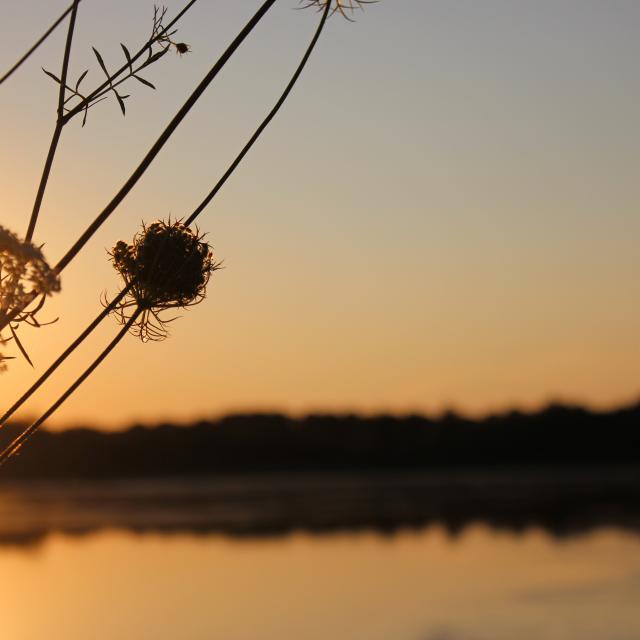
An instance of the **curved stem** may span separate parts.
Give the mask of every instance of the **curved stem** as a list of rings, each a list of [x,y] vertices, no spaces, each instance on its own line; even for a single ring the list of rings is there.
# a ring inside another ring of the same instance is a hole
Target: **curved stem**
[[[73,393],[93,372],[111,352],[123,338],[140,314],[142,310],[139,307],[129,320],[121,329],[115,337],[91,364],[44,413],[9,444],[0,454],[0,466],[2,466],[11,456],[15,454],[28,438],[32,436],[37,430]]]
[[[57,120],[55,126],[39,184],[30,218],[25,240],[29,241],[32,239],[41,206],[56,152],[62,130],[61,120]]]
[[[278,101],[250,138],[241,151],[217,183],[191,215],[184,223],[189,226],[207,206],[232,174],[245,156],[280,109],[286,100],[301,74],[310,56],[318,41],[325,24],[330,11],[331,3],[327,2],[324,9],[322,17],[314,35],[297,68]]]
[[[0,85],[8,79],[36,50],[49,36],[74,8],[77,2],[74,2],[61,14],[51,26],[36,42],[1,78],[0,79]]]
[[[80,0],[75,0],[71,8],[71,13],[65,46],[60,81],[58,98],[56,123],[49,149],[41,177],[33,208],[25,238],[26,241],[31,241],[35,228],[48,180],[64,123],[63,121],[66,86],[66,82],[69,64],[71,48],[78,6]]]
[[[5,426],[7,422],[15,413],[42,385],[57,369],[82,343],[97,327],[117,306],[130,290],[132,285],[129,284],[109,303],[83,331],[60,355],[49,367],[31,386],[0,418],[0,429]]]

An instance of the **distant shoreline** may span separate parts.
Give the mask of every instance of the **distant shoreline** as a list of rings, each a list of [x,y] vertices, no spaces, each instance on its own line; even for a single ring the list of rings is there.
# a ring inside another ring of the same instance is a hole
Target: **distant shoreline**
[[[596,412],[574,407],[552,406],[534,413],[511,412],[474,420],[451,414],[436,418],[409,416],[312,415],[296,418],[278,414],[252,414],[228,416],[214,421],[201,421],[189,426],[162,424],[152,427],[136,426],[125,431],[109,432],[85,429],[38,433],[0,472],[0,482],[8,478],[81,478],[221,475],[230,473],[319,472],[353,471],[542,468],[591,468],[640,465],[640,404],[608,412]],[[0,444],[5,444],[19,431],[20,425],[11,425],[0,433]]]

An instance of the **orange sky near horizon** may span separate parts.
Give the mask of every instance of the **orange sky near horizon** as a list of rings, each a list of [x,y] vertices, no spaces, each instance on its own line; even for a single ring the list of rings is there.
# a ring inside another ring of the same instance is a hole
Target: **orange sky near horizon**
[[[53,418],[54,427],[92,423],[109,429],[136,421],[185,420],[247,410],[439,412],[451,407],[475,415],[511,407],[534,408],[556,399],[605,409],[640,398],[639,196],[640,114],[639,3],[586,0],[507,2],[384,0],[367,8],[354,25],[333,17],[305,73],[284,109],[199,222],[226,266],[211,279],[207,300],[174,323],[170,340],[147,345],[130,336]],[[203,98],[129,197],[63,274],[63,292],[48,302],[41,319],[61,318],[55,325],[21,333],[37,370],[16,359],[0,378],[0,410],[5,408],[99,311],[101,291],[115,292],[119,283],[105,253],[119,238],[130,240],[142,220],[190,214],[282,90],[319,18],[290,0],[278,4]],[[75,121],[65,128],[35,238],[54,263],[109,200],[201,77],[259,4],[253,0],[196,4],[182,22],[179,35],[193,47],[189,56],[167,56],[146,74],[158,91],[132,85],[126,119],[112,100],[95,107],[84,130]],[[53,125],[56,87],[39,68],[58,69],[64,33],[61,29],[0,91],[0,224],[23,235]],[[152,2],[82,0],[73,50],[71,79],[89,67],[88,85],[101,80],[90,46],[98,47],[111,68],[121,63],[120,41],[133,48],[148,32]],[[67,3],[36,0],[7,7],[0,33],[0,69],[8,67],[31,40]],[[117,325],[109,320],[22,413],[33,417],[50,403],[113,336]],[[170,15],[182,5],[170,2]]]

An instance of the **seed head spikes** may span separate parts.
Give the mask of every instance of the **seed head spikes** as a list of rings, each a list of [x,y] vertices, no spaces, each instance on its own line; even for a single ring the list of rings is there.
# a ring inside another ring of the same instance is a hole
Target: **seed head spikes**
[[[58,275],[47,263],[41,249],[28,241],[20,240],[17,235],[0,225],[0,324],[7,324],[7,319],[12,318],[8,325],[12,336],[23,355],[29,359],[16,334],[17,324],[24,322],[35,327],[42,326],[35,317],[44,304],[46,297],[60,290],[60,280]],[[0,372],[6,368],[6,360],[11,359],[0,354]],[[5,344],[7,340],[0,337],[0,345]],[[36,300],[35,307],[28,308]]]
[[[204,235],[185,226],[181,221],[155,221],[133,237],[132,245],[122,241],[117,242],[110,254],[115,268],[121,275],[126,285],[130,287],[129,291],[113,312],[121,324],[126,324],[137,310],[142,310],[131,328],[132,332],[144,341],[164,339],[168,334],[166,324],[174,319],[163,318],[161,314],[170,309],[185,308],[198,304],[204,299],[206,287],[212,272],[220,268],[220,264],[214,260],[210,245],[203,240]]]
[[[302,10],[303,9],[312,7],[316,7],[318,11],[324,10],[328,3],[330,6],[333,2],[334,4],[330,11],[330,15],[338,13],[348,20],[353,21],[352,15],[358,9],[363,10],[363,5],[376,3],[379,0],[300,0]]]

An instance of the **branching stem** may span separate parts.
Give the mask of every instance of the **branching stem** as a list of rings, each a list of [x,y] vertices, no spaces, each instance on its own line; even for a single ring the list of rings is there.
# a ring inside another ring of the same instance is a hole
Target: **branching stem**
[[[33,208],[25,238],[26,241],[31,241],[34,233],[39,213],[62,130],[64,124],[63,120],[66,89],[66,81],[70,58],[71,47],[78,7],[80,0],[74,0],[71,11],[61,71],[57,110],[57,115],[55,127],[38,188]]]
[[[77,6],[81,0],[75,0],[58,22],[69,13],[71,14],[60,79],[56,122],[35,200],[25,239],[30,241],[33,236],[58,145],[63,128],[73,116],[80,112],[89,105],[99,101],[102,93],[111,89],[116,78],[129,68],[129,63],[124,65],[88,96],[84,98],[70,110],[65,113],[66,97],[66,90],[74,91],[66,84],[69,62],[71,45],[77,12]],[[168,25],[160,30],[154,40],[147,43],[131,58],[131,64],[139,59],[157,39],[169,31],[191,7],[198,0],[190,0]],[[116,84],[119,84],[128,78],[124,78]]]
[[[89,105],[105,91],[108,91],[116,79],[130,68],[129,61],[122,66],[92,92],[63,115],[63,125]],[[150,46],[170,30],[195,3],[198,0],[190,0],[183,8],[166,26],[161,29],[153,39],[143,45],[135,54],[131,56],[131,64],[135,63],[144,53],[148,51]]]

